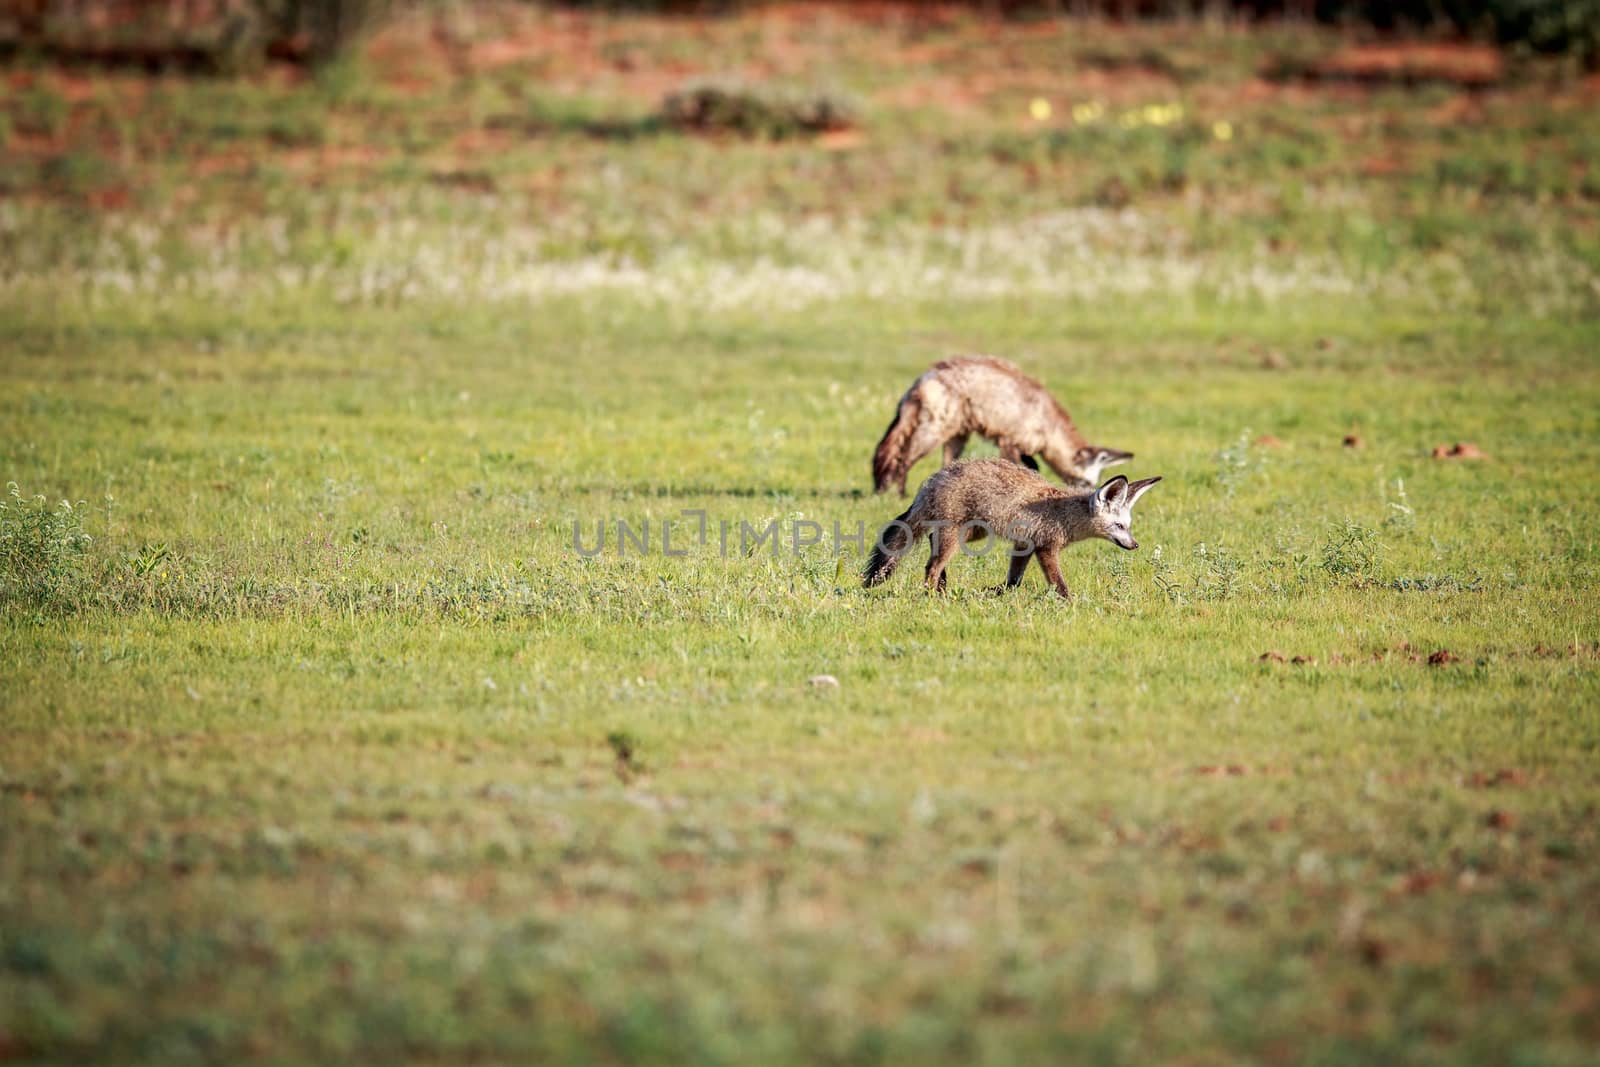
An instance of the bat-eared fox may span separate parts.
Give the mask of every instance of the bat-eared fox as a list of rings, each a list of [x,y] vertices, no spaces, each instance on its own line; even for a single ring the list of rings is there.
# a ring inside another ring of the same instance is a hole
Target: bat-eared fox
[[[983,355],[942,360],[918,377],[900,401],[895,417],[877,447],[872,464],[875,489],[879,494],[896,485],[904,496],[908,470],[924,456],[942,445],[944,465],[956,462],[973,432],[995,442],[1004,458],[1038,470],[1035,453],[1072,488],[1092,489],[1104,468],[1133,458],[1131,452],[1094,445],[1085,440],[1064,408],[1041,385],[1007,361]]]
[[[921,486],[910,507],[883,529],[863,574],[863,586],[872,587],[891,577],[899,562],[920,537],[929,536],[931,549],[925,577],[929,590],[944,591],[946,584],[945,568],[963,544],[991,535],[1014,542],[1005,589],[1019,585],[1030,557],[1036,558],[1047,580],[1063,598],[1070,595],[1059,569],[1058,554],[1063,547],[1087,539],[1102,537],[1130,551],[1138,547],[1129,530],[1132,506],[1160,477],[1131,482],[1119,474],[1092,491],[1067,491],[1050,484],[1040,475],[1005,459],[991,458],[955,463],[936,472]]]

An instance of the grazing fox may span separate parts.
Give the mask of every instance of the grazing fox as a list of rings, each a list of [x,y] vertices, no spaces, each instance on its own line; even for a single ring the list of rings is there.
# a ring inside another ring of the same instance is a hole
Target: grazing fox
[[[881,494],[896,484],[904,497],[908,471],[920,459],[942,444],[944,465],[956,462],[973,432],[996,442],[1002,457],[1038,470],[1032,455],[1037,454],[1070,486],[1086,489],[1094,487],[1103,468],[1132,459],[1132,452],[1092,445],[1085,440],[1066,411],[1038,381],[1028,377],[1010,362],[985,355],[942,360],[920,376],[901,399],[895,417],[876,449],[873,462],[874,489]]]
[[[929,534],[931,550],[925,576],[928,589],[943,592],[946,585],[945,568],[962,544],[991,534],[1014,542],[1005,590],[1020,584],[1030,557],[1036,558],[1047,580],[1063,598],[1070,595],[1059,569],[1058,554],[1066,545],[1099,536],[1131,551],[1138,546],[1128,529],[1133,505],[1160,477],[1131,482],[1120,474],[1089,492],[1070,492],[1054,486],[1037,473],[1006,460],[991,458],[954,463],[933,474],[920,488],[911,506],[883,529],[863,574],[863,585],[868,588],[887,580],[915,541]]]

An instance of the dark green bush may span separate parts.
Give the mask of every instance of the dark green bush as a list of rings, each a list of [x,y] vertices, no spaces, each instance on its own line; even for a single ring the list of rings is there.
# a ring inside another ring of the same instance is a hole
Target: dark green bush
[[[1541,52],[1570,52],[1581,56],[1591,63],[1600,57],[1600,0],[1494,0],[1483,5],[1498,40],[1508,44],[1524,44]]]
[[[55,5],[46,0],[14,0],[15,10],[7,11],[5,0],[0,0],[0,54],[18,47],[52,57],[150,69],[179,68],[229,72],[259,65],[267,56],[320,63],[342,54],[400,0],[223,0],[200,17],[177,0],[153,0],[137,5],[116,4],[110,0],[83,0],[71,5]]]
[[[1522,46],[1538,52],[1575,54],[1592,63],[1600,58],[1600,0],[1233,0],[969,0],[969,6],[999,15],[1096,14],[1121,18],[1186,17],[1225,11],[1244,18],[1311,17],[1323,22],[1367,25],[1383,30],[1447,28],[1510,46]],[[120,51],[139,62],[157,61],[164,51],[187,62],[197,58],[223,70],[252,63],[268,52],[321,62],[342,53],[394,5],[415,0],[225,0],[204,26],[190,26],[186,7],[181,18],[171,17],[180,5],[150,2],[134,8],[144,15],[152,40]],[[107,0],[90,0],[57,7],[44,0],[0,0],[0,47],[9,43],[65,51],[83,48],[85,27],[115,7]],[[724,14],[761,7],[767,0],[545,0],[563,6],[608,10],[624,9],[675,13]],[[172,26],[185,26],[182,40],[174,39]]]
[[[1162,18],[1213,15],[1221,11],[1247,19],[1313,18],[1320,22],[1364,25],[1387,31],[1447,28],[1510,46],[1521,45],[1543,53],[1572,53],[1593,61],[1600,56],[1600,0],[1333,0],[1015,0],[969,0],[967,5],[985,12],[1011,16],[1046,16],[1093,14],[1118,18]],[[564,6],[610,10],[645,10],[673,13],[713,14],[758,8],[768,0],[554,0]]]
[[[694,130],[734,132],[745,136],[780,138],[801,134],[848,128],[857,123],[857,107],[848,98],[825,92],[745,85],[737,83],[708,81],[694,83],[668,95],[662,104],[662,119],[669,125]]]
[[[1447,27],[1506,45],[1521,45],[1545,53],[1570,52],[1592,60],[1600,51],[1600,0],[1398,0],[1389,3],[1378,0],[1315,0],[1314,14],[1321,21],[1367,24],[1384,30]],[[1276,5],[1250,5],[1257,9],[1284,6]]]
[[[274,41],[291,41],[304,48],[308,57],[315,61],[325,61],[343,52],[376,24],[392,6],[390,0],[252,0],[261,14],[269,35]]]

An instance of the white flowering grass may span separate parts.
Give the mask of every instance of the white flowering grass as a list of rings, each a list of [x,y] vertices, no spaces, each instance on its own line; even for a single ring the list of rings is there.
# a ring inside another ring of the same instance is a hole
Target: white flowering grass
[[[606,237],[622,251],[586,252],[597,236],[581,220],[558,220],[541,227],[505,223],[494,202],[476,203],[446,224],[425,206],[412,215],[383,204],[333,202],[307,211],[315,226],[275,217],[240,221],[224,230],[190,226],[178,215],[108,221],[76,234],[82,241],[66,256],[44,228],[59,224],[9,206],[0,210],[0,230],[9,245],[0,274],[0,300],[24,305],[46,290],[61,304],[113,311],[130,303],[153,309],[188,302],[292,305],[300,301],[379,310],[417,302],[536,303],[573,297],[597,302],[624,299],[669,311],[799,313],[832,303],[1050,298],[1084,304],[1156,302],[1227,309],[1329,307],[1388,314],[1477,315],[1512,307],[1532,318],[1584,316],[1600,310],[1600,278],[1591,265],[1557,241],[1558,213],[1529,209],[1524,216],[1532,240],[1512,252],[1494,251],[1477,235],[1375,264],[1356,250],[1308,247],[1287,253],[1266,246],[1196,247],[1183,210],[1079,208],[1021,220],[966,228],[759,213],[701,229],[682,222],[671,228],[642,220],[621,236],[610,226]],[[1371,211],[1373,206],[1343,195],[1344,210]]]

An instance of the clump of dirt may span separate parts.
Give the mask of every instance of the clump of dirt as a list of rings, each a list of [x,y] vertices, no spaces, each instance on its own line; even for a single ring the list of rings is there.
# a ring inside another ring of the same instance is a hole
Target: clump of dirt
[[[1428,657],[1427,661],[1430,666],[1442,666],[1457,662],[1460,658],[1446,648],[1432,652]]]
[[[1342,443],[1344,448],[1359,449],[1364,446],[1364,441],[1361,436],[1354,434],[1349,434],[1344,437]]]
[[[1443,882],[1442,876],[1436,872],[1427,870],[1419,870],[1410,873],[1394,888],[1397,894],[1416,896],[1424,895]]]
[[[1264,434],[1257,437],[1253,443],[1258,447],[1263,448],[1278,448],[1282,447],[1283,443],[1280,439],[1273,435],[1269,434]]]
[[[1432,459],[1449,459],[1480,460],[1486,458],[1484,453],[1472,442],[1457,442],[1452,446],[1438,445],[1432,451]]]
[[[1269,650],[1258,656],[1258,661],[1270,663],[1286,663],[1302,666],[1316,666],[1318,661],[1315,657],[1299,654],[1289,657],[1276,650]]]

